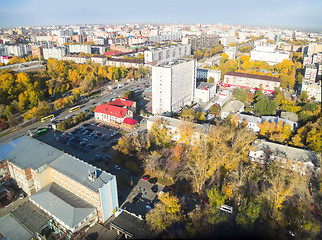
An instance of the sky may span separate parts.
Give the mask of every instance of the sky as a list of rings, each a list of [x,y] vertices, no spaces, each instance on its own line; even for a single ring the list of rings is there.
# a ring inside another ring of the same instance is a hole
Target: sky
[[[206,24],[214,24],[219,23],[235,25],[264,26],[287,28],[308,31],[322,31],[322,0],[272,0],[268,1],[256,0],[186,0],[162,0],[158,1],[148,0],[59,0],[52,1],[46,0],[0,0],[0,27],[33,26],[65,25],[74,24],[104,24],[127,23],[172,23],[193,24],[197,23]]]

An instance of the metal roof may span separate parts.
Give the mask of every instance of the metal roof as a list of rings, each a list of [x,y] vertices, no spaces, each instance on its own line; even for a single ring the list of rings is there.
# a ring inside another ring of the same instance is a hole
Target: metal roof
[[[282,81],[278,78],[269,76],[262,75],[252,74],[237,72],[229,72],[224,75],[226,75],[240,77],[247,78],[251,78],[261,80],[272,81],[276,82],[280,82]]]
[[[234,112],[232,113],[238,112],[244,107],[244,103],[240,102],[242,101],[236,100],[232,100],[234,101],[231,101],[225,105],[224,106],[222,109],[222,112]]]
[[[85,186],[93,190],[94,191],[98,192],[100,188],[113,179],[115,176],[110,174],[95,167],[74,157],[67,154],[63,154],[52,162],[47,165],[55,169],[61,173],[76,181]],[[92,173],[96,171],[97,177],[92,182],[88,177],[89,173]]]
[[[32,233],[31,233],[13,217],[13,216],[9,214],[0,219],[0,233],[5,237],[8,239],[12,240],[31,239],[33,235]]]
[[[50,216],[46,214],[46,213],[42,211],[36,206],[30,202],[28,201],[23,204],[13,211],[12,210],[11,215],[15,217],[19,222],[23,224],[23,226],[27,229],[32,233],[36,233],[41,231],[41,230],[47,226],[50,219]]]
[[[22,169],[32,168],[32,169],[36,170],[42,166],[44,166],[63,154],[63,152],[59,150],[37,140],[27,136],[23,136],[8,143],[3,145],[5,150],[6,148],[9,152],[6,156],[7,159],[15,165]]]
[[[63,222],[68,226],[72,228],[76,226],[87,217],[96,210],[96,208],[82,199],[55,183],[51,183],[29,197],[29,198],[40,206],[53,216]]]
[[[270,142],[263,140],[262,139],[259,143],[255,144],[254,145],[254,151],[256,151],[268,149],[271,151],[274,156],[278,156],[285,157],[292,160],[298,161],[303,163],[306,162],[310,161],[316,165],[318,163],[318,159],[316,155],[313,151],[302,149],[297,148],[284,145]]]
[[[205,90],[205,88],[209,88],[216,87],[216,85],[211,83],[201,82],[200,83],[197,87],[197,89]]]
[[[121,230],[123,232],[125,232],[130,235],[135,239],[144,239],[148,237],[150,233],[150,232],[147,226],[143,220],[139,219],[136,215],[129,212],[125,210],[123,210],[113,221],[111,224],[114,228]]]

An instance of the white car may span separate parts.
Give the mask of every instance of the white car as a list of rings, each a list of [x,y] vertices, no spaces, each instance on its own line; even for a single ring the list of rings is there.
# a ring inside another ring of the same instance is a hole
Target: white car
[[[118,165],[114,165],[114,167],[116,170],[120,170],[121,169]]]

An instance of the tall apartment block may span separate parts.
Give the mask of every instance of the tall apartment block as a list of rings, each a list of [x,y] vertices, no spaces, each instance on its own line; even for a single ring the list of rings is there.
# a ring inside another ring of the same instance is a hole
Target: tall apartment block
[[[182,38],[182,44],[191,44],[191,50],[193,51],[198,50],[204,48],[209,48],[214,46],[215,45],[219,44],[219,36],[215,34],[210,34],[212,35],[191,36],[190,36]]]
[[[168,61],[171,61],[176,60],[182,58],[191,54],[191,45],[187,44],[189,45],[176,45],[168,47],[162,48],[155,48],[144,51],[144,57],[145,63],[153,62],[156,61],[160,63]]]
[[[64,47],[58,47],[56,48],[45,48],[43,49],[43,53],[44,59],[54,58],[59,60],[63,60],[63,56],[65,56],[67,52],[67,49]]]
[[[173,112],[177,111],[182,107],[192,102],[194,98],[194,94],[196,83],[196,60],[179,60],[177,61],[168,63],[157,66],[152,67],[152,113],[155,114],[162,114],[160,113],[170,114]]]

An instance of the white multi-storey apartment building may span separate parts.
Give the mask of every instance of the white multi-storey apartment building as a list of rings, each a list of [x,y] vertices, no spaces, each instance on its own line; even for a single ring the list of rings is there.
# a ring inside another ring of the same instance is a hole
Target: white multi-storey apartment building
[[[168,61],[172,61],[178,59],[183,58],[183,57],[191,54],[191,47],[190,43],[185,45],[176,45],[168,47],[162,48],[155,48],[148,50],[144,51],[144,55],[145,63],[153,62],[154,61],[158,61],[159,63],[163,63]]]
[[[281,52],[276,50],[276,46],[256,46],[256,48],[250,52],[250,60],[255,61],[255,60],[260,61],[264,61],[271,65],[277,64],[282,62],[285,59],[290,59],[290,53],[288,52]]]
[[[185,105],[189,104],[193,101],[194,97],[194,93],[196,85],[196,60],[178,60],[178,61],[158,66],[154,66],[152,69],[152,114],[164,113],[168,114],[172,112],[177,111]]]
[[[312,81],[303,81],[302,84],[302,91],[306,91],[308,94],[309,98],[310,98],[314,97],[316,101],[321,102],[321,84],[310,82]]]
[[[87,54],[91,54],[91,45],[81,44],[72,44],[68,46],[69,48],[69,53],[77,53],[82,52]]]
[[[315,82],[317,77],[318,70],[316,66],[313,64],[309,64],[305,66],[305,73],[304,78],[312,82]]]
[[[20,45],[11,45],[5,46],[5,51],[6,55],[12,55],[16,56],[21,57],[25,56],[31,53],[31,46],[29,45],[24,44]]]
[[[57,48],[44,48],[43,51],[44,59],[54,58],[60,60],[62,60],[64,55],[66,55],[67,51],[65,47],[59,47]]]

